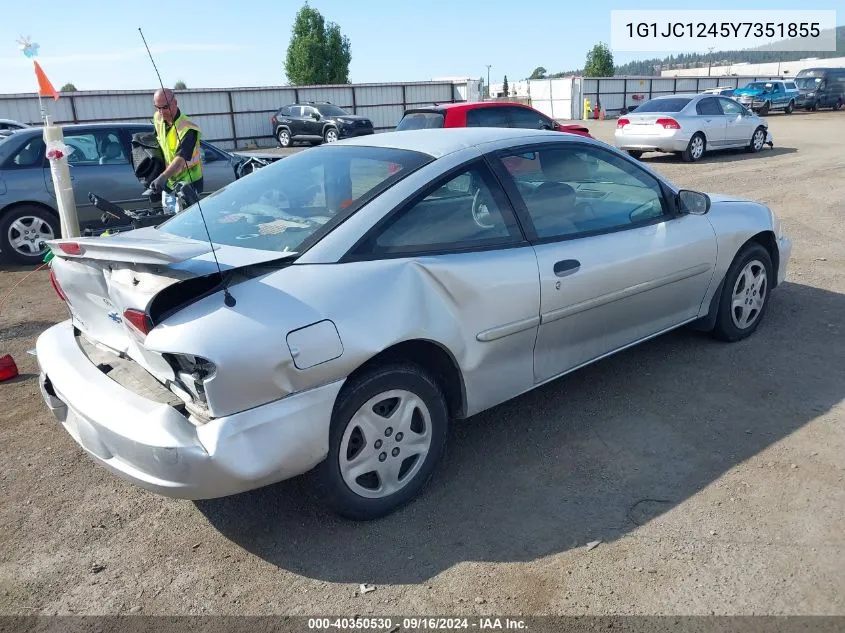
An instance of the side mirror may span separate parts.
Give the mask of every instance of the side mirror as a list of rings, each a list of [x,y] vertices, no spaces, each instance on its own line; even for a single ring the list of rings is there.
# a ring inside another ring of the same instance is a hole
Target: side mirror
[[[681,212],[696,215],[704,215],[711,209],[711,201],[708,195],[700,192],[689,190],[679,190],[677,198],[678,207]]]
[[[312,113],[311,115],[313,119],[318,120],[320,120],[321,117],[319,113]]]

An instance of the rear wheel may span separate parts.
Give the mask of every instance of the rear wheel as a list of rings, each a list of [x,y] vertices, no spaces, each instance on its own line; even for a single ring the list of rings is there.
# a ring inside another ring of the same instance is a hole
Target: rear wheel
[[[694,162],[700,160],[705,153],[706,145],[706,140],[704,136],[701,132],[696,132],[690,140],[686,149],[682,154],[683,160],[687,162]]]
[[[637,150],[627,150],[627,153],[631,156],[636,159],[640,159],[643,154],[643,151]]]
[[[840,99],[834,103],[833,108],[834,111],[838,111],[842,106],[843,105],[843,101]]]
[[[0,219],[0,250],[9,259],[17,263],[27,265],[37,265],[41,263],[48,250],[45,242],[60,237],[60,223],[57,216],[44,208],[32,205],[20,205],[6,212]]]
[[[736,256],[725,278],[713,335],[722,340],[732,342],[748,337],[756,330],[763,318],[769,297],[770,283],[773,278],[773,268],[771,258],[765,247],[758,243],[753,242],[744,246]]]
[[[768,101],[766,102],[765,102],[763,106],[758,110],[759,114],[764,116],[768,114],[769,112],[770,106]]]
[[[791,114],[793,111],[795,106],[794,101],[790,100],[785,110],[785,114]]]
[[[285,128],[281,128],[277,133],[277,139],[281,147],[285,148],[290,147],[292,141],[290,131]]]
[[[372,520],[391,513],[413,500],[427,483],[444,451],[448,427],[448,412],[444,395],[436,381],[418,366],[406,362],[376,368],[356,379],[341,392],[331,420],[328,457],[320,466],[321,489],[328,503],[337,514],[353,520]]]

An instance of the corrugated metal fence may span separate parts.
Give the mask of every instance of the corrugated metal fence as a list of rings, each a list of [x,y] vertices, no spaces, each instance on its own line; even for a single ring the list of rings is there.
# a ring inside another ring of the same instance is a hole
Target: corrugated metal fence
[[[323,86],[210,89],[175,91],[180,108],[200,125],[205,139],[228,149],[244,147],[251,143],[261,146],[270,146],[274,142],[269,118],[282,106],[297,102],[312,101],[328,101],[353,113],[372,118],[376,131],[392,130],[401,118],[406,107],[479,99],[478,82],[459,82],[441,81]],[[152,115],[152,90],[94,91],[62,93],[60,100],[45,99],[45,105],[55,123],[83,123],[117,121],[150,123]],[[37,95],[33,94],[0,95],[0,117],[40,125],[40,113]]]

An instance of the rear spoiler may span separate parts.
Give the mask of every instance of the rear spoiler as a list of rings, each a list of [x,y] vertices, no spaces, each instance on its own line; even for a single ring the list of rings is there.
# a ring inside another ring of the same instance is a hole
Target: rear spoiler
[[[191,259],[211,252],[212,246],[208,243],[186,240],[146,239],[127,236],[91,237],[69,238],[45,241],[55,256],[67,259],[91,259],[105,261],[158,265],[169,265]]]

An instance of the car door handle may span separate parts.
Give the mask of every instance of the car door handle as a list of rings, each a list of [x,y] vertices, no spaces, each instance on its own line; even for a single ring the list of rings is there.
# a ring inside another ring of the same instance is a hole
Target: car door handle
[[[556,276],[561,277],[567,276],[573,274],[579,270],[581,263],[577,260],[570,259],[566,260],[562,260],[555,263],[554,268],[554,272]]]

